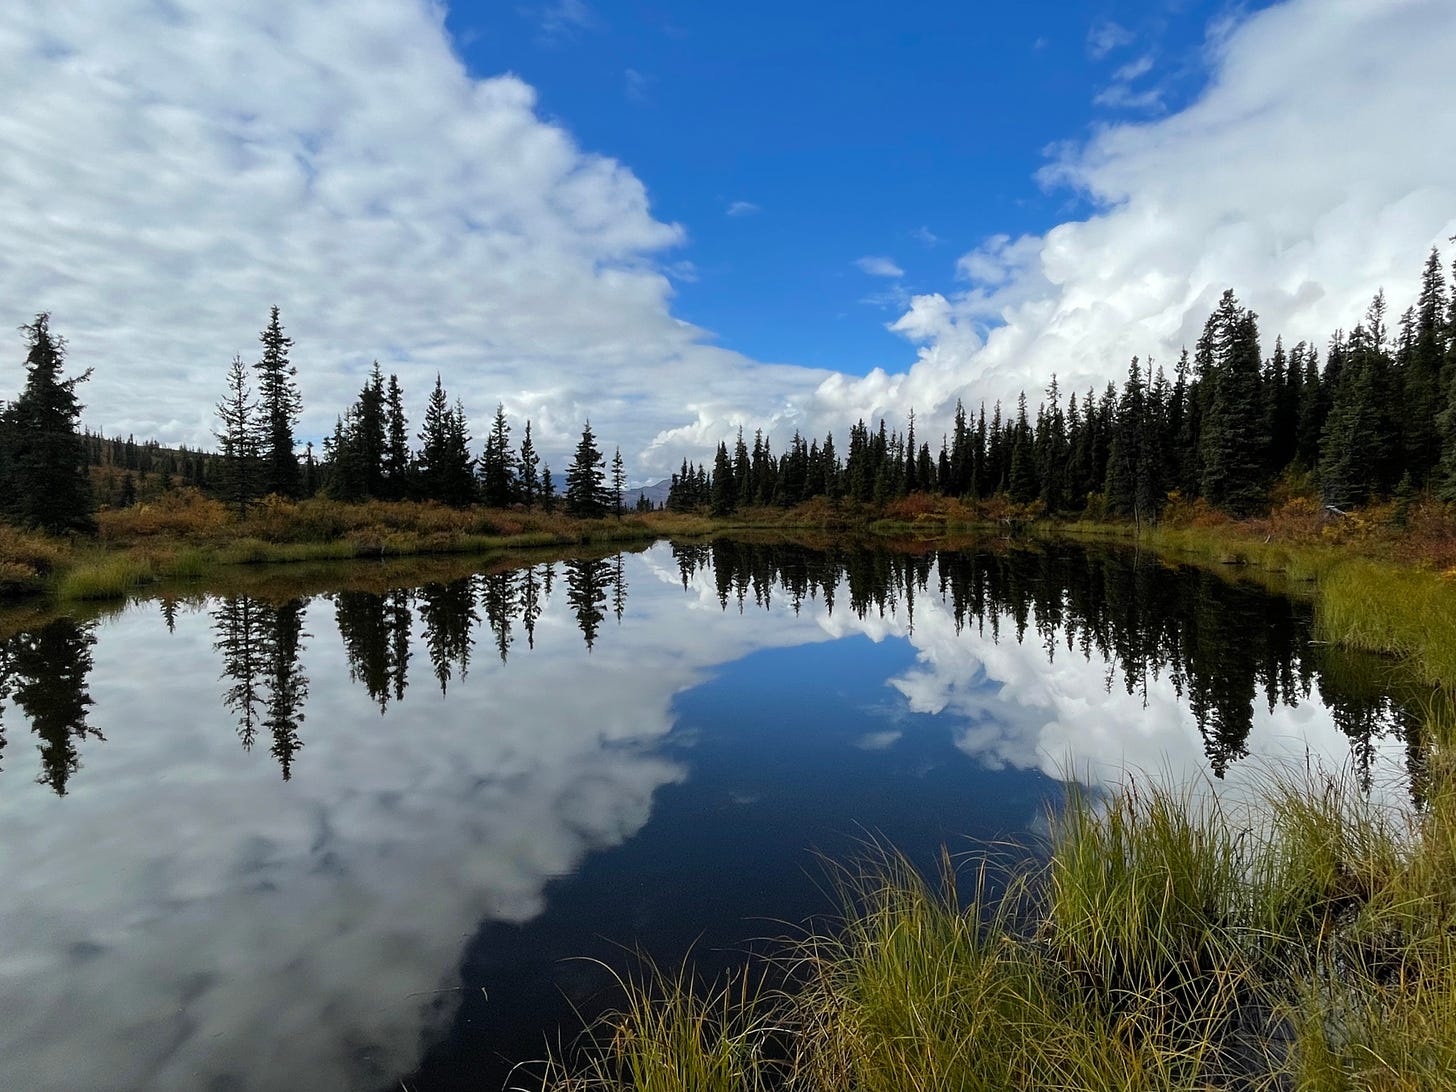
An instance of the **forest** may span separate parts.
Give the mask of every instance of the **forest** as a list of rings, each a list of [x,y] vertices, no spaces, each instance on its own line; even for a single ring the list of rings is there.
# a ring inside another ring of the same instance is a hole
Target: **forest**
[[[762,432],[720,444],[710,467],[685,460],[670,481],[666,508],[724,517],[746,508],[795,506],[819,497],[840,506],[876,508],[914,493],[1004,503],[1026,518],[1044,515],[1154,522],[1176,501],[1199,502],[1235,517],[1249,516],[1282,498],[1310,496],[1337,513],[1384,498],[1407,504],[1422,493],[1456,501],[1456,297],[1434,247],[1421,274],[1417,299],[1391,324],[1383,290],[1351,331],[1335,330],[1324,347],[1277,338],[1266,357],[1256,316],[1229,289],[1168,375],[1162,364],[1133,357],[1123,383],[1064,397],[1054,375],[1033,412],[1024,391],[1013,409],[981,402],[973,414],[958,400],[952,426],[935,444],[917,434],[913,409],[903,431],[859,420],[850,427],[842,458],[832,433],[807,439],[796,430],[780,455]],[[518,440],[501,404],[477,449],[464,408],[438,375],[413,438],[398,377],[375,366],[354,402],[343,410],[318,452],[295,437],[303,404],[278,306],[259,336],[261,354],[253,365],[233,356],[216,407],[216,449],[201,452],[83,430],[78,387],[90,373],[64,377],[65,344],[42,313],[23,330],[27,344],[25,388],[0,412],[0,513],[12,524],[58,533],[89,531],[97,504],[116,509],[186,486],[222,500],[241,518],[263,497],[435,502],[454,507],[559,509],[581,519],[621,513],[629,491],[620,447],[608,462],[588,420],[560,484],[540,457],[527,419]]]
[[[1318,494],[1324,503],[1340,510],[1386,497],[1409,499],[1428,489],[1444,500],[1456,500],[1456,336],[1456,305],[1434,247],[1421,275],[1419,295],[1391,330],[1383,291],[1351,331],[1335,330],[1324,352],[1302,340],[1290,348],[1279,337],[1267,358],[1262,351],[1257,316],[1226,290],[1190,354],[1185,348],[1169,377],[1159,364],[1132,359],[1124,382],[1063,399],[1054,375],[1033,415],[1024,392],[1012,411],[982,403],[973,416],[958,402],[952,429],[936,445],[917,436],[913,410],[904,433],[858,421],[850,429],[842,462],[832,434],[807,440],[796,432],[779,457],[762,434],[720,445],[711,468],[685,463],[673,477],[668,506],[685,510],[706,506],[719,516],[754,505],[793,505],[818,496],[876,505],[919,491],[975,500],[1002,497],[1035,513],[1156,521],[1171,499],[1198,500],[1239,518],[1268,505],[1272,494]]]

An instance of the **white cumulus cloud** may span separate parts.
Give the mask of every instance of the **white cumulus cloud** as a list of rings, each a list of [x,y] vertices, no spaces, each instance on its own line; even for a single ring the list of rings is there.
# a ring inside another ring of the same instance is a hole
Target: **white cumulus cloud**
[[[1011,400],[1024,388],[1034,399],[1055,372],[1065,392],[1120,379],[1133,354],[1172,365],[1181,346],[1191,345],[1221,292],[1230,286],[1259,316],[1264,335],[1322,342],[1335,328],[1352,326],[1381,286],[1399,306],[1412,299],[1427,251],[1456,232],[1456,146],[1436,135],[1456,131],[1456,6],[1441,0],[1289,0],[1211,33],[1208,89],[1184,110],[1155,121],[1104,127],[1082,145],[1063,150],[1042,174],[1047,186],[1071,188],[1094,204],[1094,214],[1021,239],[997,236],[960,259],[956,272],[969,283],[959,291],[919,296],[891,327],[920,345],[918,361],[905,373],[825,381],[811,405],[811,415],[825,421],[917,410],[917,423],[946,421],[957,397]]]
[[[498,401],[514,419],[533,417],[535,438],[559,473],[586,417],[604,443],[620,444],[634,474],[671,469],[681,451],[652,466],[649,439],[690,419],[703,392],[757,419],[769,420],[825,377],[823,372],[760,365],[706,343],[704,333],[671,315],[673,265],[661,265],[685,237],[682,227],[654,219],[644,184],[619,162],[580,150],[565,130],[538,117],[534,90],[514,76],[473,79],[452,51],[441,6],[422,0],[181,0],[163,5],[141,0],[18,1],[0,7],[0,152],[7,167],[0,205],[0,327],[11,330],[44,309],[70,343],[72,367],[96,369],[82,393],[92,428],[209,446],[226,363],[235,352],[254,360],[270,304],[280,305],[306,409],[300,436],[324,436],[358,390],[374,357],[401,377],[415,423],[438,370],[482,432]],[[579,26],[591,11],[575,1],[538,9],[553,26]],[[5,395],[19,386],[22,344],[11,334],[0,390]]]

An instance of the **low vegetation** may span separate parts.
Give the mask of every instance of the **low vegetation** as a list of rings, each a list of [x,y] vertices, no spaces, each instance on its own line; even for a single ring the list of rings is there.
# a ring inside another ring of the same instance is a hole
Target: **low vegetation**
[[[149,504],[98,512],[96,538],[67,538],[0,525],[0,599],[50,593],[63,600],[124,597],[147,583],[218,579],[220,571],[228,566],[450,555],[486,556],[509,550],[638,542],[667,535],[690,536],[710,532],[716,526],[702,517],[662,512],[624,514],[621,518],[583,519],[539,511],[452,508],[432,503],[406,502],[345,503],[322,498],[294,501],[271,497],[253,507],[246,518],[238,519],[224,505],[191,489],[177,489]]]
[[[1416,805],[1397,809],[1371,799],[1352,777],[1311,769],[1270,771],[1251,801],[1223,802],[1208,785],[1171,785],[1132,777],[1105,795],[1077,790],[1051,811],[1049,841],[1005,876],[982,863],[967,894],[950,867],[934,882],[891,855],[849,876],[840,925],[781,942],[772,989],[702,985],[686,972],[624,981],[626,1003],[549,1064],[545,1086],[563,1092],[664,1092],[702,1087],[803,1092],[1012,1089],[1143,1090],[1445,1090],[1456,1070],[1456,668],[1456,605],[1447,534],[1431,511],[1326,518],[1306,505],[1287,505],[1258,526],[1198,512],[1145,538],[1161,551],[1298,583],[1314,599],[1319,640],[1382,653],[1428,695],[1412,747]],[[1082,533],[1128,536],[1126,528],[1083,526]]]
[[[627,1004],[595,1027],[573,1062],[552,1062],[546,1087],[562,1090],[800,1089],[815,1092],[893,1092],[952,1089],[1201,1090],[1213,1088],[1344,1090],[1447,1090],[1456,1065],[1456,782],[1452,778],[1448,711],[1431,721],[1432,791],[1418,814],[1388,814],[1340,777],[1314,772],[1272,777],[1251,804],[1223,804],[1204,786],[1173,788],[1131,781],[1105,798],[1076,792],[1053,815],[1047,856],[1003,882],[982,865],[969,898],[958,892],[953,868],[934,884],[894,857],[882,860],[846,885],[848,913],[840,929],[785,942],[781,971],[791,987],[755,992],[739,984],[703,991],[687,974],[626,982]]]

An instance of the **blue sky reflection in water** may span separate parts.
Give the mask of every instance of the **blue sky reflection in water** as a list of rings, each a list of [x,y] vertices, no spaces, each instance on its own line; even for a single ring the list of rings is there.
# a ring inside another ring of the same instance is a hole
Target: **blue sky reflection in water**
[[[366,593],[257,604],[270,628],[261,649],[297,651],[286,674],[260,669],[251,749],[241,748],[235,679],[220,679],[224,601],[180,607],[171,633],[153,601],[94,624],[85,739],[36,736],[35,636],[6,643],[12,688],[4,709],[0,923],[0,1086],[32,1089],[387,1088],[494,1087],[491,1066],[536,1044],[569,1000],[590,1000],[596,981],[572,956],[622,956],[617,944],[640,945],[671,960],[694,943],[708,954],[784,930],[772,922],[830,910],[812,851],[842,852],[873,831],[925,858],[945,839],[1025,835],[1067,765],[1104,777],[1129,764],[1189,775],[1208,768],[1207,745],[1179,689],[1204,711],[1243,706],[1248,734],[1231,749],[1347,763],[1353,746],[1336,721],[1388,727],[1394,707],[1367,682],[1337,685],[1330,662],[1310,662],[1302,610],[1219,582],[1154,571],[1137,582],[1151,618],[1195,605],[1174,636],[1187,649],[1233,636],[1227,619],[1273,631],[1303,660],[1254,664],[1205,686],[1166,668],[1127,689],[1122,671],[1029,611],[1021,642],[1014,608],[958,619],[937,585],[948,564],[917,562],[927,581],[907,599],[904,568],[872,563],[836,580],[832,613],[821,590],[797,604],[777,580],[788,572],[837,570],[841,560],[798,554],[766,584],[763,552],[693,569],[662,544],[620,561],[627,589],[618,622],[607,560],[594,575],[557,563],[529,638],[519,612],[520,573],[415,589],[390,601]],[[1040,588],[1065,606],[1105,577],[1079,552],[1055,564],[1002,559],[1000,587]],[[1401,767],[1404,743],[1379,732],[1368,743],[1376,766]],[[1233,757],[1222,784],[1237,792],[1259,763]],[[281,687],[296,699],[293,720],[280,726],[269,705]],[[1309,695],[1296,706],[1269,702],[1263,680]],[[516,599],[505,663],[497,654],[503,603]],[[378,686],[406,652],[406,692]],[[61,797],[37,772],[67,769]],[[588,651],[577,615],[596,631]],[[1246,654],[1268,643],[1245,633]]]

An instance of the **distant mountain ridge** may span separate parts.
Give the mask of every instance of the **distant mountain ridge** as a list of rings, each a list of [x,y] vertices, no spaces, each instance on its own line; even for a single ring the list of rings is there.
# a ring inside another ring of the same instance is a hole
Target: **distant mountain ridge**
[[[623,507],[629,509],[636,506],[639,496],[645,496],[654,509],[662,507],[666,504],[670,487],[670,479],[664,479],[645,486],[626,490],[623,495]]]

